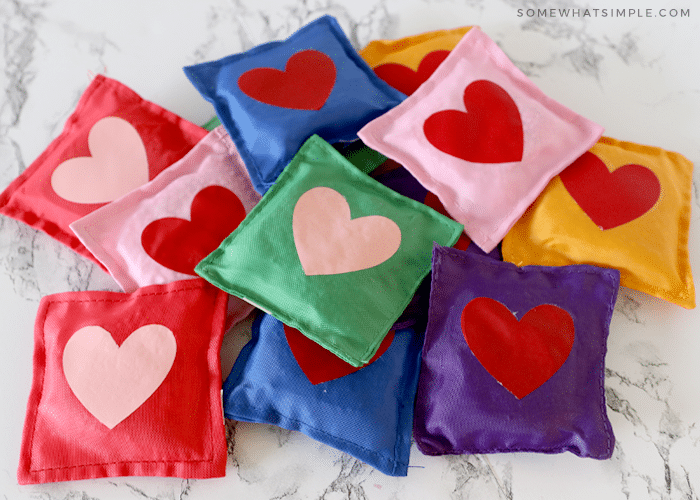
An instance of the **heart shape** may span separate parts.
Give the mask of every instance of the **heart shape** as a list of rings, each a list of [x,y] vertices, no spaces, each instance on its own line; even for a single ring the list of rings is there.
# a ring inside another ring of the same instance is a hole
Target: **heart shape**
[[[141,243],[146,253],[157,262],[168,269],[185,274],[196,275],[194,271],[195,266],[210,253],[215,250],[228,235],[235,230],[246,215],[245,209],[239,198],[230,190],[222,186],[214,185],[205,188],[198,192],[191,204],[191,220],[171,217],[156,220],[147,225],[141,236]]]
[[[416,71],[404,65],[396,63],[388,63],[382,64],[374,68],[374,72],[383,80],[390,85],[406,95],[410,95],[415,92],[419,86],[427,80],[450,53],[448,50],[436,50],[425,55],[421,61]]]
[[[597,226],[603,230],[611,229],[636,219],[648,212],[656,203],[660,197],[661,187],[659,180],[652,170],[637,164],[626,164],[610,172],[601,159],[589,150],[559,174],[566,189],[580,207]]]
[[[69,386],[80,403],[98,420],[111,430],[135,411],[158,389],[169,373],[174,362],[177,348],[176,340],[171,330],[163,325],[151,324],[140,327],[131,333],[119,347],[109,332],[101,327],[94,325],[84,327],[75,332],[68,341],[64,349],[62,363],[65,376]]]
[[[382,356],[392,343],[395,334],[394,330],[390,330],[383,340],[374,356],[364,366],[356,367],[344,361],[322,346],[307,337],[298,330],[283,324],[286,338],[295,359],[304,373],[312,384],[315,385],[339,378],[355,372],[373,363]]]
[[[242,74],[238,80],[238,85],[242,92],[259,102],[283,108],[303,110],[318,110],[322,108],[330,95],[336,81],[336,68],[333,60],[325,54],[316,50],[309,49],[297,52],[288,59],[284,71],[273,68],[264,67],[252,69]]]
[[[303,269],[306,275],[331,275],[368,269],[383,263],[396,253],[401,244],[401,230],[394,221],[386,217],[375,215],[351,219],[350,208],[345,198],[339,192],[327,187],[315,187],[306,192],[297,200],[293,214],[293,232],[295,245]]]
[[[506,306],[495,300],[485,297],[479,297],[472,300],[464,307],[461,317],[461,326],[464,337],[472,352],[489,374],[518,399],[522,399],[550,379],[566,361],[573,346],[575,331],[573,320],[570,314],[562,308],[548,304],[539,305],[529,310],[519,321]]]
[[[436,148],[450,155],[470,162],[481,163],[497,163],[522,161],[524,143],[522,121],[517,105],[506,91],[498,85],[488,80],[475,80],[465,88],[463,99],[467,112],[456,110],[445,110],[434,113],[425,120],[423,128],[427,140]]]
[[[51,187],[58,196],[70,202],[85,204],[108,203],[139,187],[149,181],[149,170],[146,150],[138,131],[126,120],[116,117],[107,117],[95,122],[88,135],[88,146],[91,156],[71,158],[58,165],[51,175]]]

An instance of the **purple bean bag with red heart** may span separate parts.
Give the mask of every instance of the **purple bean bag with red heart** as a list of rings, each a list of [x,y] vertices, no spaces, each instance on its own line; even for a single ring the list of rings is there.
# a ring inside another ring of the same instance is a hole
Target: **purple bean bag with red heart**
[[[420,451],[429,455],[511,452],[522,451],[548,453],[571,452],[581,457],[610,458],[615,439],[606,412],[604,389],[604,362],[608,332],[619,284],[619,271],[584,265],[553,267],[528,266],[524,268],[451,248],[435,246],[434,251],[429,318],[423,350],[414,424],[414,436]]]

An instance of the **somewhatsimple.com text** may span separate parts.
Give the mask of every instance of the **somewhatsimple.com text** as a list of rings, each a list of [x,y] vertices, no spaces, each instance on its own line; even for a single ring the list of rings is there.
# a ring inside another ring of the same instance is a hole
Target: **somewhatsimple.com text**
[[[673,8],[665,9],[619,9],[597,8],[547,8],[543,9],[517,9],[517,17],[525,17],[574,18],[578,17],[627,18],[651,18],[658,17],[665,18],[690,17],[690,9],[679,9]]]

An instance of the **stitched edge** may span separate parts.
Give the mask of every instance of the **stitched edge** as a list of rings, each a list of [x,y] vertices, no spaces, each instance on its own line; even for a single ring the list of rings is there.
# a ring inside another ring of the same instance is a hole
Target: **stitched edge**
[[[282,173],[276,182],[234,232],[226,238],[218,248],[196,266],[195,272],[204,278],[209,275],[207,268],[221,266],[221,261],[226,252],[222,250],[222,246],[235,238],[239,230],[242,230],[258,216],[257,212],[263,211],[276,192],[285,188],[289,178],[293,177],[299,163],[306,160],[307,151],[318,146],[336,158],[341,167],[350,178],[364,182],[371,178],[360,171],[318,135],[314,134],[305,143]],[[442,215],[421,203],[401,195],[372,179],[372,186],[400,205],[407,205],[418,210],[444,228],[452,229],[447,242],[452,245],[456,242],[464,227],[458,222]],[[303,331],[307,329],[296,320],[296,316],[291,316],[254,292],[248,293],[224,283],[222,288],[227,292],[252,303],[257,307],[273,315],[287,325]],[[364,364],[371,358],[384,337],[396,320],[391,318],[376,328],[384,333],[376,336],[360,358],[351,357],[346,353],[328,348],[326,340],[312,333],[304,333],[306,335],[330,350],[339,357],[353,365],[357,362]],[[408,294],[403,304],[396,308],[403,311],[410,302],[418,287],[430,270],[430,265],[411,285],[412,293]]]
[[[623,281],[621,285],[650,295],[688,309],[694,308],[695,287],[693,281],[688,247],[689,237],[689,227],[691,215],[691,189],[686,189],[680,194],[681,202],[680,212],[679,237],[677,251],[678,261],[681,265],[681,273],[678,277],[680,283],[686,286],[676,293],[670,288],[654,286],[648,279],[640,279],[638,271],[629,271]],[[598,142],[610,146],[615,146],[645,155],[650,151],[664,153],[673,159],[674,166],[680,166],[680,175],[687,186],[692,186],[693,164],[681,154],[658,147],[623,141],[606,136],[602,136]],[[548,247],[544,258],[527,260],[553,261],[558,262],[560,266],[582,264],[572,259],[569,255],[558,250],[554,250]],[[529,247],[541,247],[528,241],[524,243],[513,243],[508,247],[504,246],[504,260],[523,262],[523,254],[522,250],[525,244]],[[592,253],[588,260],[590,265],[612,269],[619,269],[596,262]],[[514,241],[507,236],[504,240],[509,242]],[[529,265],[537,265],[535,262]]]
[[[51,300],[49,295],[42,301],[43,311],[43,321],[41,325],[41,344],[44,361],[41,373],[41,379],[37,402],[31,417],[33,421],[27,451],[28,468],[24,473],[30,476],[35,476],[39,473],[56,470],[63,470],[98,466],[124,464],[144,464],[155,463],[172,464],[195,463],[210,463],[215,465],[217,456],[215,450],[211,449],[212,457],[198,460],[148,461],[144,460],[130,461],[120,461],[36,469],[31,468],[34,437],[36,433],[37,415],[39,406],[43,397],[45,382],[46,362],[47,358],[45,336],[45,325],[48,318],[48,310],[52,304],[73,302],[77,303],[92,302],[88,300]],[[200,282],[194,286],[186,287],[158,293],[138,294],[140,296],[164,295],[176,292],[192,290],[203,287],[204,283]],[[219,339],[219,351],[223,340],[223,332],[225,317],[224,309],[220,308],[221,314],[216,309],[212,315],[212,323],[217,320],[216,316],[221,316],[221,334],[217,335]],[[214,337],[210,337],[207,353],[207,363],[209,366],[209,358]],[[212,426],[209,426],[209,439],[207,443],[211,445]],[[96,300],[95,302],[120,302],[120,300]],[[213,425],[213,413],[208,409],[211,424]],[[82,294],[95,292],[66,292],[70,294]],[[132,298],[137,293],[122,294]],[[119,294],[119,292],[97,292],[98,293]],[[218,297],[225,297],[224,293],[218,292]],[[36,324],[39,325],[39,316]],[[208,370],[211,375],[211,366]],[[215,402],[218,398],[212,398]],[[209,385],[211,391],[211,380]],[[112,477],[110,476],[98,476],[102,477]],[[65,295],[65,293],[56,295]]]
[[[388,100],[401,102],[406,96],[392,87],[378,77],[369,66],[357,53],[335,19],[329,15],[325,15],[303,26],[283,40],[267,42],[241,53],[228,56],[218,60],[191,66],[186,68],[185,74],[200,92],[206,100],[213,104],[221,122],[228,131],[245,163],[254,186],[263,194],[276,185],[280,176],[287,168],[288,159],[280,158],[275,161],[273,171],[264,177],[257,157],[247,145],[249,141],[244,140],[233,116],[235,114],[229,104],[229,99],[209,90],[217,91],[217,87],[202,92],[201,87],[188,69],[200,67],[204,65],[213,67],[220,71],[223,67],[274,49],[279,46],[287,44],[293,48],[297,38],[309,31],[320,29],[327,29],[329,34],[340,46],[346,58],[360,71],[364,74],[382,96]],[[340,136],[329,140],[334,141],[351,141],[357,134],[347,135],[336,134]],[[384,103],[387,110],[398,103]],[[233,102],[239,101],[238,97],[234,96]],[[276,178],[271,180],[269,176],[275,176],[276,171]],[[303,50],[303,46],[299,46],[298,50]]]
[[[437,452],[430,449],[424,449],[425,444],[416,437],[414,425],[414,435],[416,442],[422,453],[433,456],[445,454],[523,452],[557,453],[569,451],[579,456],[584,456],[599,459],[609,458],[612,454],[615,439],[610,421],[607,415],[607,410],[605,394],[605,358],[607,351],[607,339],[609,335],[609,328],[619,288],[619,271],[600,268],[583,264],[568,266],[571,270],[562,267],[530,266],[526,268],[520,268],[511,263],[494,261],[484,258],[476,257],[480,265],[488,265],[492,267],[508,267],[513,266],[514,271],[527,273],[547,271],[565,275],[570,274],[591,274],[599,276],[604,284],[610,288],[610,295],[605,316],[605,328],[598,340],[601,351],[601,356],[595,365],[599,375],[598,379],[600,392],[599,407],[601,413],[606,442],[605,453],[585,455],[578,454],[571,446],[563,446],[543,448],[527,447],[507,447],[491,448],[487,450],[471,447],[464,447],[446,452]],[[467,255],[462,251],[436,246],[434,252],[436,262],[433,267],[433,276],[431,284],[431,300],[433,296],[432,292],[435,288],[433,284],[437,283],[443,256],[464,261],[472,260],[474,256]],[[428,344],[427,337],[431,328],[434,315],[430,314],[431,308],[429,307],[428,327],[426,331],[426,340],[423,347],[423,357]]]
[[[516,74],[517,80],[526,84],[524,92],[529,97],[542,102],[549,111],[558,115],[565,109],[568,122],[573,117],[577,118],[577,122],[586,121],[591,129],[586,135],[594,134],[595,138],[588,146],[570,152],[568,158],[558,161],[557,172],[551,175],[540,174],[537,182],[533,184],[509,213],[503,216],[496,228],[485,232],[479,227],[470,228],[470,233],[478,236],[481,241],[477,243],[476,238],[471,239],[484,250],[491,251],[519,219],[513,215],[519,212],[521,216],[551,180],[583,153],[595,144],[603,132],[603,127],[574,112],[545,94],[513,64],[495,43],[482,32],[478,26],[473,26],[464,36],[447,57],[448,65],[442,64],[422,86],[427,90],[412,94],[405,101],[418,101],[432,93],[435,89],[427,89],[443,79],[442,74],[449,72],[456,62],[451,62],[462,58],[460,51],[466,50],[470,54],[473,49],[467,41],[476,38],[472,45],[480,45],[494,65],[501,67],[506,63]],[[379,146],[376,150],[385,149],[381,153],[405,166],[425,186],[435,193],[443,204],[454,208],[467,223],[471,218],[471,214],[463,210],[460,203],[444,193],[445,182],[438,182],[431,173],[430,169],[405,161],[403,150],[386,141],[383,133],[377,134],[373,129],[411,112],[414,108],[398,105],[377,119],[373,127],[371,121],[366,128],[361,129],[358,135],[369,145]],[[507,80],[514,80],[511,74],[503,73]],[[495,55],[491,52],[496,49],[500,52]],[[469,38],[471,34],[479,32],[482,36],[475,34]],[[500,237],[494,239],[494,233]]]
[[[610,301],[609,299],[607,314],[605,318],[605,330],[601,336],[600,342],[601,346],[601,356],[598,365],[599,372],[600,408],[607,441],[606,453],[600,458],[607,458],[612,455],[615,438],[613,432],[612,425],[607,414],[607,406],[605,392],[605,360],[607,353],[607,341],[610,331],[610,326],[619,288],[619,270],[615,276],[611,276],[608,272],[604,276],[610,288]]]
[[[251,405],[249,405],[254,411],[256,420],[252,420],[251,417],[245,416],[240,413],[235,414],[231,412],[224,412],[226,418],[237,420],[242,420],[257,423],[270,423],[263,416],[269,412],[280,417],[291,423],[299,424],[299,427],[304,427],[312,430],[324,436],[352,445],[356,448],[366,452],[370,455],[375,456],[391,464],[394,471],[397,464],[408,466],[408,462],[404,462],[390,456],[388,454],[372,450],[347,439],[335,435],[306,423],[305,421],[290,417],[274,409],[270,410]],[[241,370],[233,388],[237,388],[243,377],[243,370]],[[394,450],[398,447],[399,435],[397,431]],[[256,329],[260,330],[261,327],[259,323]],[[301,428],[293,429],[302,432]],[[393,457],[397,456],[395,450],[394,452]],[[399,416],[401,413],[401,408],[399,408]],[[412,339],[408,339],[409,345]],[[283,322],[276,320],[281,324]],[[258,341],[260,335],[258,332]],[[407,349],[410,350],[410,345]],[[253,349],[255,345],[250,348]],[[290,355],[292,354],[290,350]]]
[[[180,288],[173,288],[157,292],[153,292],[141,293],[140,290],[159,287],[160,288],[169,286],[170,284],[161,285],[163,284],[151,285],[138,289],[134,292],[130,293],[102,291],[63,292],[43,297],[48,301],[49,305],[55,303],[111,302],[125,302],[138,297],[165,295],[178,292],[191,290],[204,287],[206,283],[194,278],[191,279],[181,280],[187,282],[194,282],[189,286],[183,286]],[[65,299],[53,298],[71,295],[89,295],[92,294],[122,296],[121,298],[116,297],[108,299],[81,299],[76,297],[75,299],[67,298]]]
[[[34,212],[26,203],[19,203],[14,200],[14,194],[20,187],[31,179],[43,166],[48,156],[63,143],[72,132],[83,111],[89,104],[94,95],[100,88],[105,86],[128,101],[135,101],[135,105],[145,107],[148,112],[169,122],[181,130],[184,135],[191,139],[197,136],[193,133],[198,129],[206,132],[204,129],[153,102],[146,100],[129,87],[117,80],[98,74],[92,80],[82,94],[74,110],[66,121],[63,130],[31,164],[28,168],[10,183],[0,195],[0,212],[48,235],[94,263],[103,270],[109,274],[107,267],[88,250],[79,239],[69,231],[69,224],[58,223]],[[114,109],[102,118],[115,115],[118,109]],[[193,145],[206,135],[191,141]],[[151,173],[149,163],[149,179]]]
[[[75,469],[83,467],[87,467],[104,466],[125,464],[123,465],[134,464],[156,464],[160,463],[165,464],[176,464],[199,463],[213,463],[213,458],[209,459],[199,460],[179,460],[175,461],[159,460],[122,461],[86,464],[78,465],[55,467],[39,469],[30,469],[29,473],[33,474],[52,471],[61,470]],[[111,476],[98,476],[101,477],[113,477]]]

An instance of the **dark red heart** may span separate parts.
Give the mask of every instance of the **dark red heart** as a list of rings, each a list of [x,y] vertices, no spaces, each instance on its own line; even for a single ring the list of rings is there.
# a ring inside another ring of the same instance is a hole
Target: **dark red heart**
[[[472,299],[464,308],[461,317],[461,328],[466,341],[472,352],[482,365],[498,382],[518,399],[525,397],[552,377],[565,362],[573,346],[575,331],[573,320],[568,312],[557,306],[545,304],[534,307],[524,314],[519,322],[509,309],[498,301],[485,297]]]
[[[198,192],[191,203],[191,221],[173,217],[164,218],[153,221],[143,231],[141,237],[142,246],[148,255],[161,265],[174,271],[195,276],[194,268],[201,260],[218,247],[223,240],[233,231],[246,216],[245,208],[237,196],[228,189],[221,186],[209,186]]]
[[[429,142],[438,149],[452,156],[475,163],[499,163],[521,161],[523,153],[523,132],[521,116],[515,103],[508,93],[500,86],[488,80],[476,80],[467,86],[464,92],[463,100],[467,112],[456,110],[445,110],[434,113],[425,121],[423,127],[424,133]]]
[[[391,159],[388,159],[385,161],[372,171],[370,175],[375,178],[383,174],[390,172],[399,168],[403,168],[402,165]]]
[[[266,67],[252,69],[242,74],[238,80],[238,85],[242,92],[254,99],[263,103],[283,108],[305,110],[318,110],[322,108],[330,95],[336,81],[336,68],[332,59],[325,54],[316,50],[309,49],[297,52],[288,59],[284,71]]]
[[[424,204],[441,214],[452,219],[452,216],[448,214],[442,203],[434,193],[428,191],[424,200]],[[455,248],[461,250],[467,250],[472,240],[462,231],[458,240],[453,246]]]
[[[296,361],[311,383],[315,385],[342,377],[355,372],[375,362],[390,346],[394,337],[394,330],[390,330],[384,338],[377,351],[368,363],[360,367],[353,366],[339,358],[331,352],[307,337],[298,330],[284,324],[284,330],[288,343]]]
[[[411,95],[420,85],[426,81],[449,54],[449,50],[438,50],[426,54],[421,61],[416,71],[414,71],[406,66],[396,63],[388,63],[380,65],[374,68],[374,71],[380,78],[393,87],[407,95]]]
[[[653,171],[641,165],[635,164],[626,164],[610,172],[605,164],[593,153],[588,151],[559,174],[566,189],[580,207],[597,226],[603,230],[611,229],[631,221],[643,215],[653,207],[659,198],[662,186]]]

